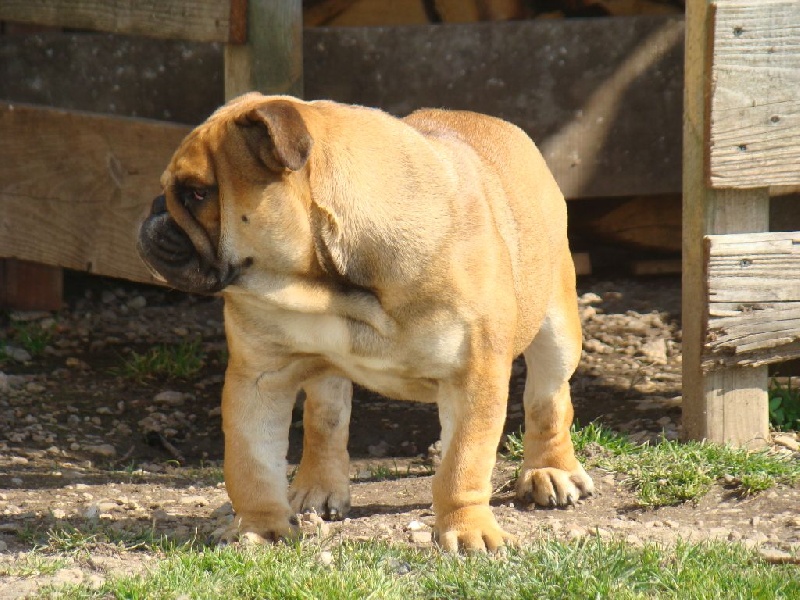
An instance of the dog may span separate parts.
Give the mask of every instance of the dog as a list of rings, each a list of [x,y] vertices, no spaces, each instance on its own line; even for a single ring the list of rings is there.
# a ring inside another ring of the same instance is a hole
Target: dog
[[[296,533],[296,514],[313,510],[329,519],[343,518],[350,506],[348,436],[353,381],[391,398],[438,404],[443,457],[432,484],[436,540],[445,551],[496,551],[514,539],[499,526],[490,508],[491,477],[504,424],[512,361],[522,352],[526,361],[524,457],[515,492],[521,501],[547,506],[567,506],[592,493],[594,483],[576,459],[569,431],[573,415],[568,380],[578,365],[582,343],[573,265],[566,236],[566,202],[536,146],[522,130],[503,120],[471,112],[424,109],[400,119],[373,108],[249,93],[222,106],[183,140],[161,178],[162,190],[139,229],[138,252],[153,273],[173,287],[193,293],[222,293],[229,357],[222,397],[225,484],[236,515],[227,539],[277,540]],[[305,390],[303,455],[291,487],[287,482],[287,448],[292,409],[299,389]]]

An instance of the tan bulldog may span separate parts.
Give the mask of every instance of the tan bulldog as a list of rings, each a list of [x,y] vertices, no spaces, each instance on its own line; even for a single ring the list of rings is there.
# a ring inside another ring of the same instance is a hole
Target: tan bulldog
[[[573,415],[568,380],[579,362],[582,336],[577,309],[574,269],[566,238],[566,204],[538,149],[522,130],[502,120],[469,112],[422,109],[401,120],[376,109],[252,93],[229,102],[186,137],[161,178],[163,189],[139,231],[138,250],[152,271],[174,287],[191,292],[223,294],[229,357],[222,402],[225,443],[225,483],[236,514],[233,534],[275,539],[294,534],[295,513],[314,510],[328,518],[343,518],[349,507],[348,432],[353,381],[392,398],[438,404],[444,458],[432,482],[437,538],[444,550],[497,550],[511,538],[498,525],[490,509],[491,477],[504,424],[512,360],[522,352],[526,360],[524,459],[516,490],[521,501],[563,507],[593,492],[593,482],[575,458],[569,430]],[[287,486],[287,448],[292,408],[299,389],[305,390],[303,458],[291,486]]]

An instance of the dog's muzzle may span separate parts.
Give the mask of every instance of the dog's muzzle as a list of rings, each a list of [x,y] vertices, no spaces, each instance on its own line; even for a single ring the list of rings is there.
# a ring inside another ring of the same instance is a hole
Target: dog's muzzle
[[[171,216],[167,209],[167,203],[164,194],[154,198],[149,215],[142,223],[138,231],[137,248],[139,255],[155,276],[166,281],[169,285],[182,291],[197,293],[216,293],[229,285],[238,277],[239,269],[218,260],[208,261],[197,251],[190,238]]]

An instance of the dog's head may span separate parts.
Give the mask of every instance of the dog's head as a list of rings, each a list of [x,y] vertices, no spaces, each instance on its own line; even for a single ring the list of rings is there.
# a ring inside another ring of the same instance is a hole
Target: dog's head
[[[161,178],[162,192],[153,202],[149,214],[139,228],[137,245],[140,256],[155,275],[179,290],[200,293],[215,293],[232,284],[257,261],[264,261],[272,269],[296,270],[309,260],[306,228],[310,195],[306,170],[313,142],[302,113],[305,105],[300,101],[287,97],[266,97],[253,93],[237,98],[218,110],[184,139]]]

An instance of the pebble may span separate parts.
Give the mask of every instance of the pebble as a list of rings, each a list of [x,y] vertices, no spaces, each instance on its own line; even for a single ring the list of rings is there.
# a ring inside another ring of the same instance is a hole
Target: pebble
[[[110,444],[102,444],[98,445],[88,445],[83,447],[83,450],[103,457],[110,458],[116,456],[117,452],[114,446]]]
[[[790,450],[796,452],[800,451],[800,443],[797,439],[795,435],[791,434],[776,434],[773,438],[774,444],[781,446]]]
[[[318,535],[325,538],[330,532],[330,526],[315,512],[297,514],[300,530],[306,535]]]
[[[29,352],[22,348],[15,347],[10,345],[6,345],[4,351],[6,356],[17,362],[28,362],[32,360],[32,356]]]
[[[181,498],[179,502],[185,505],[192,505],[200,507],[209,505],[209,500],[205,496],[197,495],[187,496]]]
[[[147,305],[147,301],[145,297],[141,295],[137,295],[130,299],[126,304],[127,307],[131,309],[137,310],[145,308]]]
[[[154,396],[153,403],[158,404],[176,407],[177,406],[182,406],[186,401],[187,395],[178,391],[166,390],[159,393]]]
[[[326,567],[332,566],[334,559],[333,554],[329,551],[321,551],[317,557],[317,561],[322,565]]]
[[[412,531],[410,534],[410,542],[417,544],[432,544],[432,532],[428,531]]]
[[[406,530],[411,531],[418,531],[427,529],[427,525],[417,520],[413,520],[406,525]]]
[[[667,364],[668,361],[666,340],[662,338],[658,338],[653,340],[649,340],[642,344],[640,351],[644,358],[648,360],[654,364],[661,365]]]
[[[390,448],[389,443],[385,440],[381,440],[379,444],[375,445],[369,445],[367,449],[370,456],[377,458],[385,457]]]

